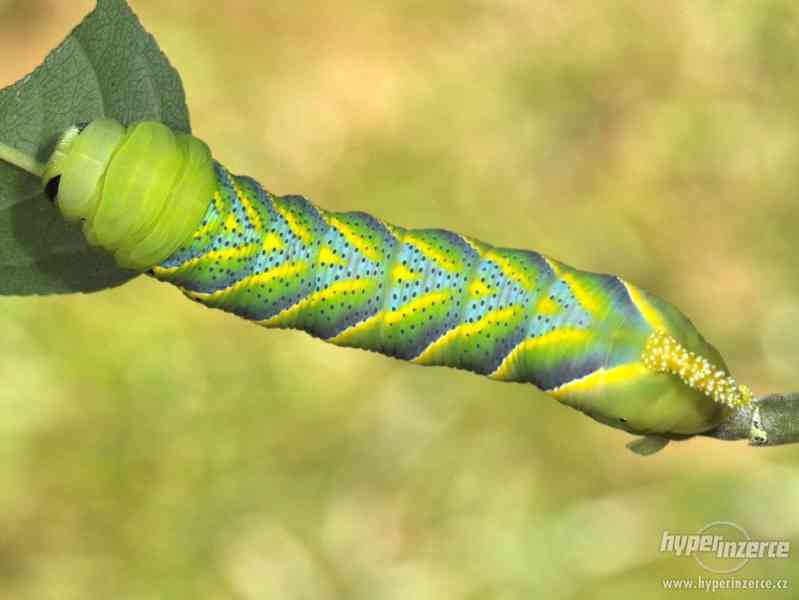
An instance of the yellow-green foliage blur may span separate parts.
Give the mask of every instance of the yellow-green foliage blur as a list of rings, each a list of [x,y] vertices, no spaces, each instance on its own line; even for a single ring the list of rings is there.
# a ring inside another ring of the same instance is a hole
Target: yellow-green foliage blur
[[[379,355],[329,346],[302,333],[269,331],[187,301],[173,288],[142,277],[120,288],[91,295],[0,299],[0,597],[19,599],[352,599],[375,600],[666,598],[703,596],[663,590],[664,577],[713,577],[692,559],[659,552],[663,531],[693,533],[712,521],[734,521],[754,538],[799,539],[799,448],[762,449],[700,438],[672,445],[653,457],[641,458],[623,448],[631,436],[598,424],[526,386],[497,383],[464,372],[414,367]],[[677,304],[722,352],[734,374],[758,394],[799,389],[799,268],[795,240],[799,218],[799,5],[792,0],[676,2],[507,0],[178,1],[132,0],[132,6],[183,76],[195,131],[234,172],[250,174],[276,193],[301,193],[330,210],[363,210],[406,227],[446,227],[500,245],[539,250],[582,269],[617,273]],[[94,5],[89,0],[0,0],[0,85],[24,76]],[[797,557],[752,561],[735,577],[799,580]]]

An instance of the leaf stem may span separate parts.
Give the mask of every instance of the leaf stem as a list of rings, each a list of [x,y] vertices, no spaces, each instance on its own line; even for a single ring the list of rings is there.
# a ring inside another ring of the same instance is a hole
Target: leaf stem
[[[45,167],[42,163],[38,162],[35,158],[1,142],[0,143],[0,160],[7,162],[39,178],[43,177]]]

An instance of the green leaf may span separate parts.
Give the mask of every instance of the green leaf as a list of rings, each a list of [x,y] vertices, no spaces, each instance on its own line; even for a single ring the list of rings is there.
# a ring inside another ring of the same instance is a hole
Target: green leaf
[[[180,76],[124,0],[98,0],[96,9],[55,49],[36,70],[15,84],[0,91],[0,141],[45,162],[61,132],[71,125],[92,120],[101,116],[110,116],[124,123],[147,119],[161,121],[176,130],[190,132],[189,116]],[[78,226],[66,224],[41,191],[40,181],[36,177],[0,161],[0,295],[19,295],[94,291],[120,284],[137,275],[118,268],[108,254],[88,247]]]

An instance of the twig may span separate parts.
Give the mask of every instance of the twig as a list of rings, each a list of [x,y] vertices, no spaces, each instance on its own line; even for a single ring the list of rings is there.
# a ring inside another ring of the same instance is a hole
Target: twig
[[[7,162],[39,178],[43,177],[45,166],[33,157],[5,144],[0,143],[0,160]]]
[[[799,442],[799,393],[792,394],[774,394],[757,399],[747,406],[738,408],[731,412],[717,428],[704,434],[706,436],[724,440],[734,440],[747,439],[752,446],[773,446]]]

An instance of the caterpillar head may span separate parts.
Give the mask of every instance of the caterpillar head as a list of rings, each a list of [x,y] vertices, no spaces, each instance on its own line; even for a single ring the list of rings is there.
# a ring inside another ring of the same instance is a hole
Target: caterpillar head
[[[212,197],[215,184],[213,161],[208,147],[201,141],[189,135],[173,133],[166,125],[155,122],[141,122],[125,127],[112,119],[100,118],[84,126],[74,126],[62,134],[46,166],[42,185],[67,221],[83,221],[83,230],[88,242],[112,253],[120,266],[143,271],[161,262],[188,238],[201,221]]]

